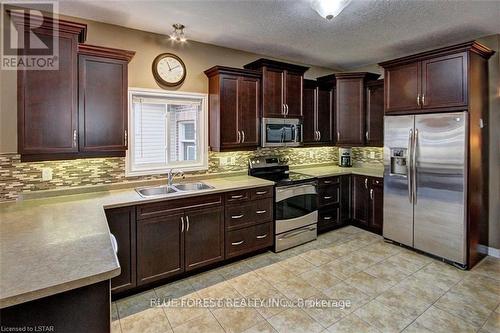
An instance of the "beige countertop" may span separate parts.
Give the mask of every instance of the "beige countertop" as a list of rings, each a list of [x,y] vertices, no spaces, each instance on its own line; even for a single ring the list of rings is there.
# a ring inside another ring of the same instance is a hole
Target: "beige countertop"
[[[349,174],[354,174],[375,177],[383,177],[384,170],[382,165],[381,167],[373,166],[356,166],[347,168],[334,165],[327,166],[312,166],[296,167],[292,168],[292,170],[320,178],[334,176]]]
[[[273,182],[244,175],[204,179],[205,183],[211,185],[214,189],[191,192],[176,193],[160,198],[150,199],[139,196],[133,188],[103,191],[89,193],[57,196],[41,199],[25,200],[0,204],[0,308],[7,307],[106,280],[120,274],[120,267],[112,246],[104,209],[156,201],[160,201],[262,186],[271,186]]]

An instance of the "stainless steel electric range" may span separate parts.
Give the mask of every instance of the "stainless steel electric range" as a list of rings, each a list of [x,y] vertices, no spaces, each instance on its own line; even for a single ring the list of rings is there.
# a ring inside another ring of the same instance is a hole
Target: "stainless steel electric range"
[[[286,161],[277,156],[262,157],[254,158],[249,161],[249,175],[274,181],[276,183],[275,188],[275,251],[277,252],[317,239],[317,222],[318,218],[317,205],[318,198],[317,189],[317,181],[315,177],[299,173],[289,171],[289,167]]]

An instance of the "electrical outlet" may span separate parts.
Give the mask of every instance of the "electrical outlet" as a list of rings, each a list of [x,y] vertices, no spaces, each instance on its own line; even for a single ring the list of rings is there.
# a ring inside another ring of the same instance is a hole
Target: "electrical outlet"
[[[309,151],[309,159],[314,159],[315,155],[313,151]]]
[[[230,156],[226,159],[228,159],[228,165],[235,165],[235,158],[234,156]]]
[[[49,181],[53,179],[53,172],[52,168],[42,168],[42,180],[45,181]]]
[[[375,152],[371,151],[373,152],[370,152],[370,157],[371,159],[375,159],[376,157],[376,156]]]
[[[220,163],[219,161],[220,166],[224,166],[229,164],[229,157],[220,157],[219,159]]]

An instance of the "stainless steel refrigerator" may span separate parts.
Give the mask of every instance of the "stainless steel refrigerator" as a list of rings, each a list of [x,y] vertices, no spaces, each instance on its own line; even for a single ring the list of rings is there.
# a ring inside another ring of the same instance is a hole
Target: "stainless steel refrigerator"
[[[385,117],[384,138],[384,215],[383,236],[388,239],[445,259],[460,266],[465,267],[467,263],[467,182],[468,112],[428,114]]]

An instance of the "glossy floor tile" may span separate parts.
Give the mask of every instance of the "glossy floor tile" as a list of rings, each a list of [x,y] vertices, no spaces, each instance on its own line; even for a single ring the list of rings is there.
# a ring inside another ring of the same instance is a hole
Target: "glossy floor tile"
[[[243,332],[247,333],[336,332],[375,333],[379,332],[434,333],[472,332],[491,333],[500,332],[500,259],[488,257],[470,271],[462,271],[431,258],[383,241],[382,237],[354,227],[350,226],[318,236],[318,240],[280,253],[267,252],[168,284],[113,302],[111,312],[113,333],[146,332],[187,332],[192,333]],[[171,301],[167,306],[155,307],[151,299]],[[217,300],[209,306],[201,306],[201,301]]]

